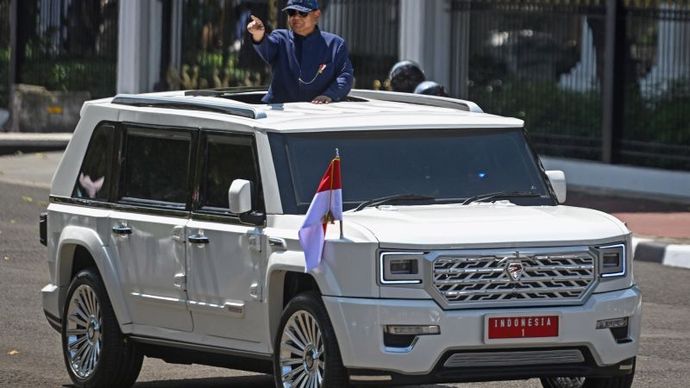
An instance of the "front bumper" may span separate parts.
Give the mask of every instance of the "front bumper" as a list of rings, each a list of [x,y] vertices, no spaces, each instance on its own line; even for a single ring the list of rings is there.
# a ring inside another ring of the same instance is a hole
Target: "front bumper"
[[[580,349],[585,360],[580,363],[564,364],[556,367],[552,361],[549,368],[542,368],[537,364],[514,368],[505,364],[498,368],[487,368],[469,380],[474,381],[483,380],[496,371],[516,372],[505,377],[532,377],[551,375],[548,370],[557,371],[559,376],[574,375],[583,376],[610,375],[617,371],[630,374],[630,364],[638,352],[640,331],[641,295],[637,286],[628,289],[591,295],[582,306],[455,310],[442,310],[433,300],[365,299],[334,297],[323,297],[337,337],[343,362],[350,372],[362,375],[388,372],[392,376],[415,378],[408,381],[455,381],[464,368],[443,366],[454,353],[507,350],[521,352],[556,349]],[[560,328],[558,337],[485,340],[485,318],[487,316],[560,315]],[[383,325],[439,325],[441,334],[418,336],[409,349],[392,349],[384,345]],[[629,317],[628,335],[625,341],[617,341],[609,329],[595,329],[597,320]],[[444,373],[446,378],[438,380]]]
[[[49,284],[41,289],[43,307],[45,316],[51,326],[52,327],[59,332],[61,329],[61,318],[59,299],[60,289],[57,285]]]

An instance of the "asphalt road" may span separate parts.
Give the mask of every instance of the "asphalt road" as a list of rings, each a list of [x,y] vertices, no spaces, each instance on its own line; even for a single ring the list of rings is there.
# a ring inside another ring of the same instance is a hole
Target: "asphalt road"
[[[43,315],[39,291],[48,282],[49,276],[45,262],[46,250],[38,241],[37,222],[39,213],[47,206],[47,190],[0,183],[0,387],[54,387],[69,386],[70,381],[61,356],[59,335],[48,324]],[[690,387],[690,270],[675,269],[655,264],[638,262],[635,266],[635,274],[643,292],[643,331],[634,387]],[[273,387],[270,376],[196,365],[190,366],[174,365],[153,359],[146,359],[136,387],[176,388],[181,387]],[[527,381],[472,384],[437,385],[433,387],[541,387],[537,379]]]

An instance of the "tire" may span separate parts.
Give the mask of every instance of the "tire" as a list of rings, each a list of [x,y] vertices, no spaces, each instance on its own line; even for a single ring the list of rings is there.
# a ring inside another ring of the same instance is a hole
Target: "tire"
[[[633,371],[628,375],[604,378],[565,378],[561,377],[553,378],[542,378],[541,383],[544,388],[631,388],[634,378],[635,364],[633,361]]]
[[[121,331],[102,281],[94,269],[85,269],[78,273],[73,279],[69,287],[62,317],[62,342],[63,354],[67,370],[75,386],[81,388],[104,387],[128,387],[134,384],[142,366],[143,356],[136,348],[134,343],[126,340]]]
[[[273,358],[274,380],[277,387],[282,388],[299,386],[305,379],[307,387],[327,388],[348,387],[347,373],[343,366],[335,334],[324,306],[319,295],[313,292],[301,293],[291,300],[283,311],[274,343],[274,354]]]

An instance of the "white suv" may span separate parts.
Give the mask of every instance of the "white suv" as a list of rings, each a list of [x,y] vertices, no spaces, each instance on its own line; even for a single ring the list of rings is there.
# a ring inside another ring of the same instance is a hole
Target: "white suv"
[[[615,217],[593,210],[563,206],[566,192],[564,173],[544,170],[528,143],[522,121],[483,113],[474,103],[450,98],[357,90],[344,102],[326,105],[303,103],[261,105],[262,92],[195,91],[121,96],[84,103],[80,121],[54,177],[47,214],[43,216],[41,237],[47,245],[50,283],[42,289],[44,312],[51,325],[61,333],[66,368],[77,387],[129,386],[136,380],[144,355],[175,363],[201,363],[274,374],[277,387],[324,387],[541,378],[544,387],[631,387],[639,344],[641,297],[632,275],[631,232]],[[338,147],[342,159],[343,225],[328,228],[321,264],[307,274],[298,232],[321,176]]]

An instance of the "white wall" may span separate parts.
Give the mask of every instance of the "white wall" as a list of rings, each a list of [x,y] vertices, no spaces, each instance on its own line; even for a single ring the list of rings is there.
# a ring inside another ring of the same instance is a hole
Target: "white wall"
[[[546,170],[561,170],[565,172],[568,185],[584,188],[622,192],[643,196],[650,195],[654,197],[664,196],[670,199],[675,199],[685,201],[690,201],[690,172],[664,170],[660,169],[606,164],[599,162],[541,156],[540,158]]]
[[[119,26],[118,49],[117,82],[117,93],[136,93],[152,91],[155,83],[160,79],[160,50],[162,38],[161,34],[162,20],[162,0],[141,1],[137,0],[120,0],[119,5]]]
[[[411,60],[417,62],[425,72],[427,80],[435,81],[447,88],[450,88],[450,51],[451,19],[449,10],[451,5],[449,0],[401,0],[400,47],[400,60]]]

